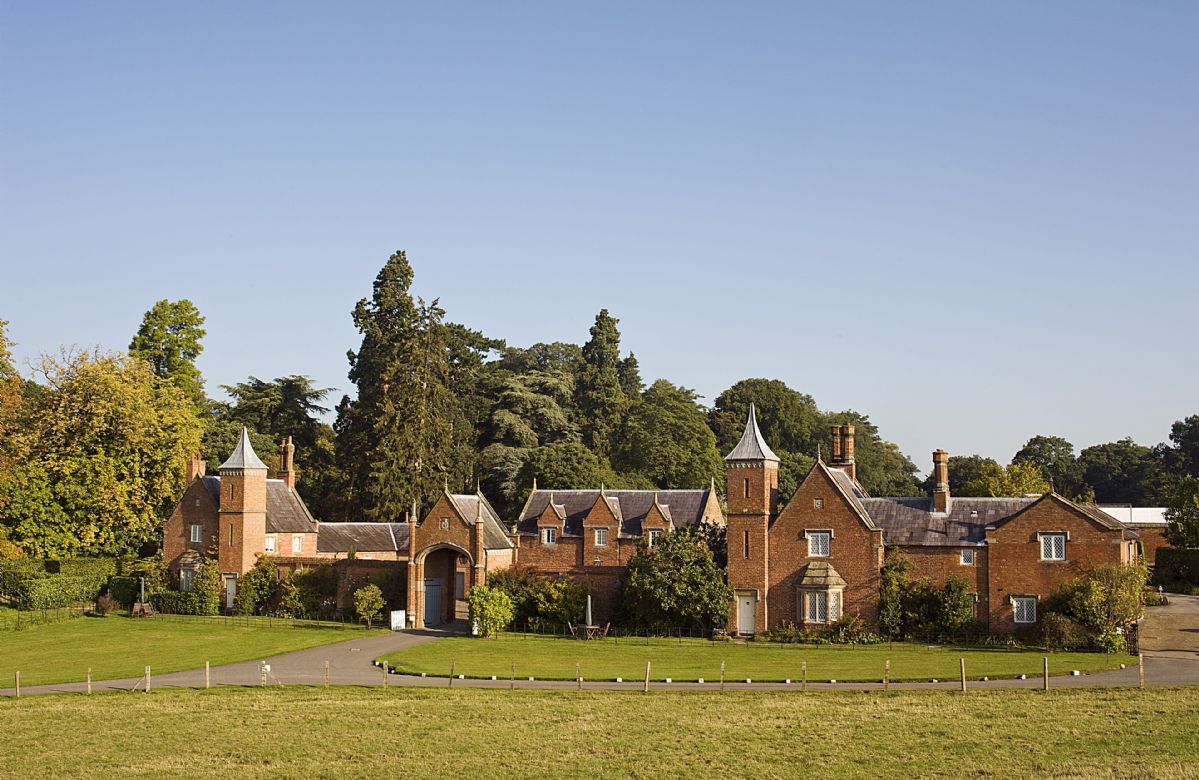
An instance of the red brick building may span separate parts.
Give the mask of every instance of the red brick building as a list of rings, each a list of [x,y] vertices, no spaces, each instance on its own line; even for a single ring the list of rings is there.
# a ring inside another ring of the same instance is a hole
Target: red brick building
[[[516,522],[517,559],[520,564],[548,574],[568,577],[586,585],[594,597],[597,619],[606,619],[614,609],[621,575],[643,539],[650,546],[662,534],[703,523],[723,526],[726,520],[714,488],[691,490],[538,490],[535,485]]]
[[[829,625],[851,615],[876,623],[881,569],[887,548],[901,549],[915,564],[914,575],[941,584],[950,573],[966,578],[977,596],[977,615],[993,631],[1009,631],[1037,620],[1038,604],[1063,582],[1081,578],[1101,565],[1137,561],[1137,534],[1094,505],[1076,503],[1054,493],[1035,498],[959,498],[949,495],[947,452],[934,452],[935,489],[932,497],[870,497],[856,478],[853,425],[833,426],[832,458],[828,464],[819,459],[784,507],[778,508],[778,459],[762,438],[752,407],[743,438],[727,457],[729,585],[735,590],[729,613],[730,630],[744,635],[791,625]]]
[[[319,522],[314,519],[295,488],[298,477],[294,464],[294,448],[289,438],[280,445],[278,479],[267,479],[267,468],[252,447],[245,428],[239,442],[216,476],[205,475],[206,463],[194,457],[188,467],[188,487],[163,529],[163,559],[183,590],[188,590],[203,558],[215,559],[223,576],[225,609],[233,608],[238,577],[250,570],[263,555],[270,555],[283,570],[332,563],[338,565],[338,607],[348,608],[351,590],[371,574],[399,571],[407,580],[408,624],[421,627],[465,619],[465,592],[470,586],[484,581],[487,572],[512,565],[516,548],[494,510],[482,495],[443,494],[422,521],[413,515],[401,522]]]

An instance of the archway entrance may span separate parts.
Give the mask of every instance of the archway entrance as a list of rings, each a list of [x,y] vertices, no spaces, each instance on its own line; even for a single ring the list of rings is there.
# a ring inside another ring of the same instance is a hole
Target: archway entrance
[[[427,551],[420,556],[414,574],[419,579],[416,583],[420,604],[414,606],[414,616],[425,627],[448,626],[460,621],[467,621],[468,613],[465,598],[469,586],[472,566],[469,555],[465,551],[449,546],[440,546]]]

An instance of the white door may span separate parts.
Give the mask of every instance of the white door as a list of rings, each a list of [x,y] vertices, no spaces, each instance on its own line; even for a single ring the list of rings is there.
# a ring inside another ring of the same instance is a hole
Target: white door
[[[746,595],[738,594],[738,633],[744,635],[756,634],[756,596],[750,594]]]
[[[427,626],[433,626],[440,625],[442,621],[441,616],[441,583],[437,580],[426,580],[424,589],[425,593],[424,608],[424,624]]]
[[[230,610],[234,609],[234,605],[237,589],[237,576],[228,574],[225,577],[226,599],[226,608]]]

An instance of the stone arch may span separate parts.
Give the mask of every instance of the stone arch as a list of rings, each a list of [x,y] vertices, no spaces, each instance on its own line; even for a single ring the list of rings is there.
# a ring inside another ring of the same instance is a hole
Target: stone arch
[[[466,620],[465,596],[475,579],[474,556],[465,548],[452,542],[438,541],[425,546],[414,555],[409,566],[408,603],[411,617],[409,623],[416,628],[452,625]]]

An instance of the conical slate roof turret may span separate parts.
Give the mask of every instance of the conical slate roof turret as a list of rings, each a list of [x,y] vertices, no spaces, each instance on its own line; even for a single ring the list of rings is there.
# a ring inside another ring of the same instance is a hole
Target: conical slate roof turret
[[[243,426],[241,437],[232,454],[220,467],[222,471],[226,469],[259,470],[266,471],[267,467],[255,452],[250,442],[247,428]]]
[[[725,458],[726,461],[768,460],[776,462],[780,460],[765,442],[757,423],[755,405],[751,402],[749,415],[744,432],[738,444]]]

